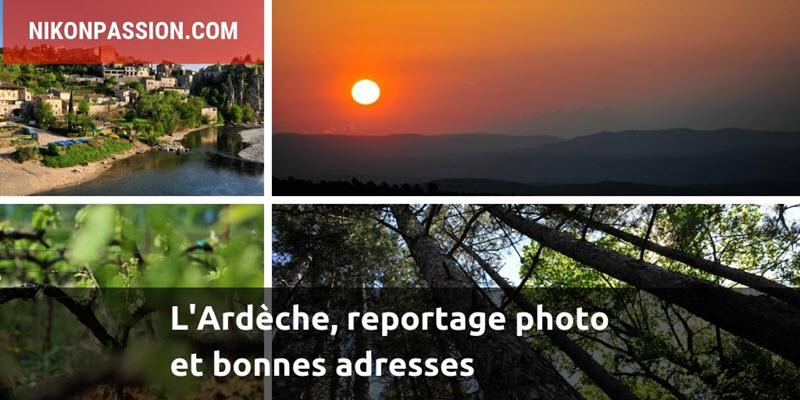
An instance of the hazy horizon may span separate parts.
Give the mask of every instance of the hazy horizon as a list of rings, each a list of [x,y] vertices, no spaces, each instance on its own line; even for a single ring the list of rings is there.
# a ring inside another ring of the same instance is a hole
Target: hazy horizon
[[[556,134],[540,133],[535,133],[529,134],[525,133],[501,132],[454,132],[432,133],[405,132],[383,133],[357,133],[335,132],[304,132],[282,131],[273,131],[273,134],[334,136],[353,137],[374,137],[397,136],[446,136],[469,135],[490,135],[503,136],[526,137],[538,136],[545,137],[551,137],[565,140],[602,133],[639,132],[664,132],[688,130],[700,132],[713,132],[731,130],[736,130],[758,132],[800,133],[800,129],[770,129],[744,128],[730,126],[708,129],[699,129],[687,127],[641,129],[634,128],[626,129],[600,130],[594,132],[582,133],[565,136]]]

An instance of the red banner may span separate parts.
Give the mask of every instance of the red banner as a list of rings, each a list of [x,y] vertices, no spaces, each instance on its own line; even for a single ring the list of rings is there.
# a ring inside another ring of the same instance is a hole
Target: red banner
[[[212,63],[264,63],[264,0],[227,0],[223,2],[206,0],[186,1],[164,0],[142,0],[131,2],[114,2],[94,0],[71,2],[59,0],[42,0],[34,4],[22,1],[5,1],[3,17],[4,42],[3,62],[9,64],[77,64]]]

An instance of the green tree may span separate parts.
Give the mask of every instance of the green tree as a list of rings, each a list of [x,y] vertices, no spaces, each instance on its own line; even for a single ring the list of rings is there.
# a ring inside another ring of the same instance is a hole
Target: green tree
[[[68,113],[70,114],[65,115],[65,121],[69,130],[73,129],[78,125],[79,121],[79,116],[73,113]]]
[[[242,122],[248,123],[255,122],[257,119],[256,113],[252,107],[249,103],[246,103],[242,108],[242,119],[241,117]]]
[[[39,127],[46,129],[54,122],[55,118],[52,105],[49,103],[44,101],[40,101],[36,106],[34,110],[34,119]]]
[[[243,111],[241,107],[236,104],[231,104],[228,109],[228,114],[226,118],[230,121],[234,123],[238,123],[242,121]]]
[[[109,78],[104,80],[102,88],[102,92],[105,94],[112,95],[114,94],[115,88],[118,83],[118,82],[116,77],[111,77]]]
[[[487,300],[511,316],[519,311],[536,312],[532,304],[541,304],[548,310],[603,310],[613,321],[604,332],[572,331],[559,335],[532,330],[525,340],[531,350],[518,345],[493,347],[509,338],[476,341],[452,338],[459,354],[482,354],[486,362],[497,362],[493,355],[508,353],[534,358],[530,351],[545,356],[548,363],[573,377],[569,382],[584,398],[718,398],[791,399],[800,396],[798,361],[792,334],[800,320],[795,304],[800,258],[800,221],[789,211],[797,206],[723,205],[552,205],[478,206],[461,205],[323,206],[275,206],[273,221],[274,286],[289,288],[287,300],[325,309],[325,300],[291,299],[300,287],[359,287],[359,281],[373,287],[428,287],[438,307],[460,302],[473,311]],[[431,381],[430,387],[391,377],[382,382],[381,398],[427,397],[456,398],[460,382],[452,383],[453,393]],[[280,342],[299,352],[312,352],[319,347],[332,357],[352,355],[353,350],[365,345],[355,332],[335,340]],[[505,375],[505,367],[476,370],[477,379],[464,385],[479,388],[482,396],[513,391],[516,371]],[[388,341],[366,333],[367,344],[380,353],[403,355],[404,348],[414,344],[405,340]],[[348,299],[353,309],[387,307],[377,295]],[[500,274],[511,254],[519,255],[519,282],[507,282],[508,274]],[[329,383],[336,393],[354,395],[364,388],[354,381]],[[543,398],[564,398],[573,394],[561,384],[556,392],[540,393]],[[282,382],[298,398],[308,386]],[[523,375],[547,367],[538,363],[524,362]],[[419,298],[399,300],[406,311]],[[457,286],[462,296],[446,294]],[[750,321],[758,321],[759,330],[752,330]],[[425,349],[415,349],[413,354],[424,354]],[[755,293],[739,290],[745,288],[757,289]],[[405,267],[399,260],[414,263]]]
[[[145,89],[144,85],[140,82],[139,81],[136,81],[128,83],[128,86],[137,92],[140,96],[144,94],[145,94]]]
[[[85,136],[91,134],[96,128],[94,123],[89,115],[81,115],[78,120],[79,124],[79,133]]]
[[[79,101],[78,106],[78,110],[81,114],[88,115],[90,111],[90,105],[88,101],[84,98]]]

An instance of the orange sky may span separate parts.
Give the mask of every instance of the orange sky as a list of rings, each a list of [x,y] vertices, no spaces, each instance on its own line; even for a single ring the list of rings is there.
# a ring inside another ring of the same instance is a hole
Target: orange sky
[[[800,0],[737,0],[669,1],[623,0],[610,1],[528,0],[281,0],[273,3],[273,130],[309,133],[355,133],[359,134],[484,132],[553,133],[569,136],[585,130],[674,127],[710,128],[728,126],[783,129],[800,129],[795,113],[800,82]],[[350,86],[362,78],[377,81],[383,96],[372,106],[359,106],[350,97]]]

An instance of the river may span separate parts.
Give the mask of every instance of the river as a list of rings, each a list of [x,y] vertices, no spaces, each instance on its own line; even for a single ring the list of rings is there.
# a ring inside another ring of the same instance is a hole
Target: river
[[[134,195],[165,195],[186,196],[197,195],[262,196],[264,192],[264,164],[243,160],[235,155],[244,147],[239,133],[242,128],[226,127],[210,127],[189,133],[183,138],[182,144],[190,150],[180,156],[170,152],[152,151],[116,161],[109,169],[96,178],[77,185],[39,194],[42,195],[105,195],[115,196]]]

